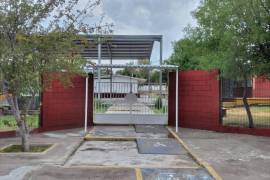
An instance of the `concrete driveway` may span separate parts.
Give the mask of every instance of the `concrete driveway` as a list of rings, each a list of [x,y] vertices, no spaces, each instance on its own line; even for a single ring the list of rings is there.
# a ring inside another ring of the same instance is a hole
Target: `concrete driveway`
[[[180,143],[171,136],[168,130],[164,126],[146,125],[141,126],[137,124],[137,127],[131,126],[96,126],[90,131],[87,139],[69,159],[65,165],[66,168],[91,168],[89,169],[110,168],[119,170],[126,169],[133,169],[137,180],[153,180],[186,179],[202,179],[209,180],[214,179],[208,174],[207,170],[198,165]],[[173,149],[178,148],[177,152]]]
[[[140,154],[134,141],[117,141],[113,142],[95,141],[83,141],[83,131],[80,129],[50,132],[31,135],[31,143],[52,143],[56,146],[45,154],[0,154],[0,180],[41,179],[41,180],[56,179],[92,179],[96,180],[109,179],[144,179],[148,180],[165,179],[169,179],[174,176],[180,179],[211,179],[207,171],[199,166],[193,160],[185,151],[181,151],[181,155],[144,154]],[[266,180],[270,179],[270,138],[246,135],[222,133],[201,130],[187,129],[181,128],[179,134],[193,152],[199,157],[212,165],[224,180]],[[132,126],[97,126],[90,131],[91,136],[106,137],[130,137],[157,141],[155,140],[170,138],[170,135],[155,129],[151,133],[151,128],[144,125],[145,130],[137,130]],[[0,147],[20,142],[20,138],[4,138],[0,140]],[[146,133],[142,132],[150,131]]]
[[[187,144],[192,150],[196,154],[201,158],[211,164],[224,180],[270,180],[270,137],[263,137],[238,134],[220,133],[209,131],[181,128],[179,135]]]
[[[22,179],[55,180],[53,179],[78,180],[88,179],[95,180],[111,179],[120,180],[130,180],[134,179],[139,180],[153,180],[186,179],[200,179],[211,180],[213,179],[207,171],[196,163],[185,149],[176,140],[174,141],[168,131],[163,130],[165,127],[154,127],[144,126],[136,128],[133,126],[96,126],[88,133],[92,136],[104,139],[98,140],[83,141],[83,132],[79,129],[52,132],[32,135],[31,140],[32,143],[51,143],[56,144],[51,150],[44,154],[30,154],[26,153],[18,154],[0,154],[0,180],[18,180]],[[13,143],[19,143],[19,138],[9,138],[5,139],[0,139],[0,147]],[[172,151],[174,147],[178,147],[180,152]],[[116,140],[120,137],[129,139],[127,140]],[[106,140],[107,137],[116,138],[113,140]],[[140,143],[139,148],[137,142],[137,138]]]

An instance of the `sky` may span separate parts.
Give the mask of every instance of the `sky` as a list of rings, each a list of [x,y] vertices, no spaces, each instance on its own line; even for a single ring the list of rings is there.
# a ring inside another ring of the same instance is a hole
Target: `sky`
[[[184,37],[183,29],[189,24],[193,26],[197,24],[195,20],[190,13],[197,8],[201,0],[103,0],[101,5],[96,11],[100,14],[104,14],[104,22],[113,23],[113,34],[143,35],[148,34],[154,34],[163,35],[163,59],[167,59],[171,54],[173,50],[172,42],[176,41]],[[152,64],[156,64],[159,60],[159,48],[158,44],[155,44],[153,53],[151,58]]]

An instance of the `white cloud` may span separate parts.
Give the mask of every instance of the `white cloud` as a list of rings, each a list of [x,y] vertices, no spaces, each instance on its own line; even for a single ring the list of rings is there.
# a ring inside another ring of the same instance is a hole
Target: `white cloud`
[[[168,58],[172,51],[172,47],[171,42],[178,40],[183,37],[183,29],[189,24],[194,25],[195,21],[192,17],[191,13],[199,4],[200,0],[103,0],[102,4],[98,11],[101,14],[105,13],[105,17],[104,21],[108,22],[112,22],[114,25],[114,34],[159,34],[163,35],[163,39],[164,45],[163,44],[164,59]],[[154,53],[152,57],[157,57]],[[155,58],[153,61],[156,62]]]

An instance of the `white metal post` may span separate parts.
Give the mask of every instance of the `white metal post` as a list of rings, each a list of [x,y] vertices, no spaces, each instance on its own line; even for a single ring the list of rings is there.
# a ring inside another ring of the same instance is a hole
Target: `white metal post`
[[[150,88],[150,69],[148,69],[148,99],[150,96],[150,91],[151,93]]]
[[[112,99],[112,80],[113,72],[111,67],[110,78],[110,99]],[[112,64],[112,55],[109,56],[111,56],[110,61],[111,66]]]
[[[178,79],[178,69],[176,72],[176,101],[175,106],[176,110],[175,108],[176,112],[175,116],[176,118],[176,120],[175,127],[176,125],[175,129],[177,133],[178,131],[178,82],[179,84]]]
[[[162,59],[163,57],[161,56],[163,56],[162,52],[163,54],[162,50],[163,52],[162,47],[163,49],[162,45],[163,46],[162,38],[160,41],[160,62],[159,63],[161,67],[162,63]],[[160,87],[160,96],[162,93],[162,69],[160,69],[160,75],[159,79]]]
[[[85,126],[84,129],[85,133],[87,133],[87,129],[88,119],[87,120],[88,112],[88,76],[87,74],[85,85],[86,86],[85,89],[85,123],[84,121]]]
[[[100,38],[98,38],[98,63],[100,66],[101,62],[101,45]],[[98,70],[98,99],[100,99],[100,89],[101,75],[101,71],[99,67]]]

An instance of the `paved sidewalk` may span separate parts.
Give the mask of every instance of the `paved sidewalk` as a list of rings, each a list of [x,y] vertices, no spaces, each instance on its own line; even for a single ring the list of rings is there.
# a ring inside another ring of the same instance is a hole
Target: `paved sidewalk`
[[[81,129],[73,129],[71,130],[57,131],[31,135],[30,138],[31,143],[38,144],[54,144],[54,147],[49,150],[46,154],[22,153],[19,154],[17,153],[4,154],[0,153],[0,179],[19,179],[23,177],[27,173],[32,171],[40,166],[47,165],[63,165],[68,158],[71,154],[80,144],[83,140],[83,135]],[[20,144],[20,138],[0,138],[0,148],[1,148],[10,144]]]
[[[141,133],[136,132],[134,126],[95,126],[89,133],[92,135],[78,149],[65,165],[66,168],[82,167],[83,168],[93,168],[97,167],[122,169],[123,168],[130,168],[137,169],[143,180],[156,180],[183,179],[202,179],[209,180],[213,179],[206,170],[199,166],[190,156],[187,151],[183,148],[181,144],[169,135],[169,131],[144,131]],[[178,147],[179,152],[172,151],[170,147]],[[140,149],[146,153],[141,153],[137,146],[140,146]],[[103,137],[103,139],[97,140],[97,137]],[[121,138],[121,142],[118,138]],[[138,178],[136,179],[140,180],[142,179]],[[123,139],[125,136],[126,140]],[[107,138],[111,140],[106,140]],[[154,129],[149,127],[147,128]]]
[[[169,168],[171,167],[176,168],[176,167],[183,168],[197,168],[198,166],[188,154],[184,148],[179,149],[181,150],[180,155],[171,155],[169,151],[167,153],[166,148],[169,145],[163,142],[174,140],[168,136],[168,132],[156,133],[136,133],[134,126],[95,126],[90,132],[90,134],[96,137],[98,136],[113,137],[135,137],[137,140],[121,141],[111,141],[107,140],[101,141],[85,141],[69,160],[67,163],[68,166],[109,166],[132,167],[145,167],[152,168],[150,167]],[[157,153],[153,153],[143,154],[139,152],[138,145],[138,140],[145,140],[145,142],[139,146],[146,151],[152,151]],[[160,147],[165,147],[165,151],[160,151],[163,149]]]
[[[194,153],[204,160],[211,164],[214,168],[221,176],[225,180],[270,180],[270,137],[263,137],[238,134],[220,133],[209,131],[181,128],[179,131],[179,135],[186,143]]]
[[[119,169],[113,168],[68,168],[60,167],[46,166],[37,170],[32,173],[27,174],[23,179],[23,180],[27,180],[31,179],[36,180],[60,180],[58,179],[65,180],[117,180],[136,180],[136,173],[134,169],[126,168]]]
[[[136,133],[134,126],[95,126],[89,133],[94,137],[112,137],[116,139],[120,137],[133,137],[126,140],[117,141],[104,139],[100,140],[83,141],[83,131],[80,129],[76,129],[35,134],[31,135],[31,143],[50,144],[56,144],[51,150],[43,154],[22,153],[18,154],[0,154],[0,180],[26,180],[30,179],[47,180],[61,179],[70,180],[78,179],[105,180],[117,179],[130,180],[145,180],[190,179],[200,179],[211,180],[213,179],[204,168],[200,167],[189,155],[187,151],[183,148],[181,144],[178,144],[180,153],[171,152],[170,147],[175,147],[178,141],[172,141],[172,136],[167,132],[154,130],[153,132],[143,131],[147,133]],[[20,138],[6,138],[0,140],[0,148],[9,144],[20,143]],[[143,154],[138,151],[137,139],[144,143],[140,144],[141,148],[148,153]]]

